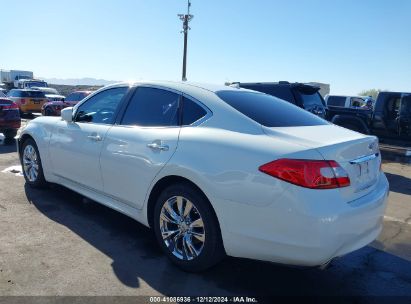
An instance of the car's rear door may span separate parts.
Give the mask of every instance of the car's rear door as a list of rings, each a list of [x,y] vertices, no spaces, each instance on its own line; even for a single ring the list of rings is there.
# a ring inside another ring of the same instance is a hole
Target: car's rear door
[[[79,106],[75,113],[73,122],[59,121],[51,136],[49,150],[54,174],[72,183],[76,183],[88,188],[95,190],[102,191],[103,187],[100,169],[100,162],[99,158],[107,132],[113,125],[121,103],[129,88],[125,86],[105,90],[93,96]]]
[[[179,118],[179,107],[181,100],[181,93],[158,87],[138,86],[135,90],[121,120],[108,131],[101,154],[101,168],[104,185],[104,192],[108,195],[139,210],[143,205],[147,190],[155,177],[164,166],[171,158],[177,147],[180,129]]]

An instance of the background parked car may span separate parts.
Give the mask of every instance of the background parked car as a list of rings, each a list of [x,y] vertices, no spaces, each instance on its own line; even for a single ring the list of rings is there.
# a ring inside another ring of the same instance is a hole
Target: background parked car
[[[372,98],[373,97],[365,96],[352,96],[332,95],[327,95],[325,98],[325,102],[328,108],[329,107],[341,107],[345,108],[364,109],[372,109],[375,102]]]
[[[6,140],[12,139],[16,136],[17,132],[21,125],[21,120],[18,105],[11,100],[6,98],[0,97],[0,133],[4,134]]]
[[[17,82],[17,87],[15,88],[24,89],[30,89],[34,87],[48,87],[48,83],[42,80],[32,79],[22,79],[18,81]]]
[[[405,143],[409,144],[411,141],[411,93],[399,92],[380,92],[378,96],[373,109],[367,109],[363,110],[333,106],[329,105],[328,117],[330,121],[338,125],[366,134],[374,134],[380,137],[380,139],[401,140],[397,144]]]
[[[70,107],[75,105],[90,94],[93,91],[75,91],[67,96],[64,100],[56,100],[50,101],[44,104],[41,110],[42,115],[47,116],[59,116],[61,112],[61,110],[67,107]]]
[[[255,83],[247,83],[235,82],[230,85],[235,86],[265,93],[287,101],[300,107],[322,118],[326,118],[326,105],[320,93],[319,94],[320,87],[312,85],[300,83],[290,83],[286,81],[279,81],[281,82],[265,83],[261,82]]]
[[[41,109],[44,103],[48,101],[44,93],[38,90],[28,89],[12,89],[7,95],[7,97],[16,103],[21,113],[28,113],[41,112]]]
[[[61,95],[56,89],[48,87],[35,87],[31,88],[34,89],[42,91],[45,95],[47,97],[48,101],[63,101],[65,100],[65,96]]]

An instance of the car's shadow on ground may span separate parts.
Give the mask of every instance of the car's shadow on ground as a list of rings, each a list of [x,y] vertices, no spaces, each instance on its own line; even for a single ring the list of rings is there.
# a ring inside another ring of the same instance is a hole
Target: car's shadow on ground
[[[0,141],[0,154],[10,153],[17,152],[17,150],[16,141],[13,139],[7,139],[1,138]]]
[[[385,172],[385,174],[390,184],[390,191],[401,193],[407,195],[411,195],[411,179],[407,177],[400,175]]]
[[[170,263],[160,250],[150,230],[137,222],[117,212],[96,203],[84,203],[82,197],[67,189],[57,186],[43,190],[34,190],[26,185],[25,191],[29,202],[50,219],[64,226],[112,259],[112,268],[118,279],[125,285],[132,288],[138,288],[140,279],[162,294],[173,296],[192,295],[211,295],[215,296],[232,295],[255,296],[264,302],[265,296],[292,295],[308,295],[312,296],[329,295],[335,296],[372,295],[404,295],[411,296],[411,262],[371,247],[367,247],[338,260],[327,270],[290,268],[267,263],[241,259],[228,258],[212,269],[199,274],[189,274],[181,271]]]

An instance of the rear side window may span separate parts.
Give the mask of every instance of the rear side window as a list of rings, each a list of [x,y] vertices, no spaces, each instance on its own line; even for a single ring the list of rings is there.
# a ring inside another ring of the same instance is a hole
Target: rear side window
[[[45,98],[45,96],[44,92],[40,91],[22,91],[22,97],[33,98]]]
[[[345,107],[346,97],[340,96],[329,96],[327,100],[327,105],[330,106],[341,107]]]
[[[164,126],[178,126],[178,112],[180,99],[180,95],[172,92],[160,89],[140,87],[136,91],[129,104],[126,110],[123,118],[121,124],[126,125],[149,126],[153,127]]]
[[[199,120],[207,114],[206,110],[204,109],[199,105],[195,102],[189,99],[185,98],[183,98],[183,105],[182,116],[183,114],[182,123],[184,125],[190,125]]]
[[[282,100],[268,95],[256,93],[240,91],[221,91],[216,93],[221,99],[238,111],[257,122],[267,127],[283,127],[304,126],[327,125],[328,122],[300,108]]]

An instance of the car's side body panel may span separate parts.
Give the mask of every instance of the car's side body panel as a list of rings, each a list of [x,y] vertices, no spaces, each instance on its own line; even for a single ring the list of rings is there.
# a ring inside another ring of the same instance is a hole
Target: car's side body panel
[[[372,191],[349,193],[355,188],[319,190],[304,188],[286,182],[259,171],[259,167],[280,158],[315,160],[333,159],[342,163],[347,167],[352,158],[361,157],[363,152],[375,153],[373,144],[376,138],[349,131],[333,125],[325,125],[308,127],[265,128],[220,100],[211,90],[181,84],[170,85],[171,89],[179,91],[192,98],[205,103],[211,114],[201,125],[163,128],[124,127],[117,125],[70,123],[51,117],[35,119],[25,128],[20,136],[32,136],[36,142],[41,156],[46,180],[60,184],[133,218],[145,225],[149,225],[148,213],[150,193],[159,180],[171,176],[183,177],[194,183],[207,197],[218,219],[225,249],[228,255],[290,264],[315,266],[372,242],[380,231],[388,192],[388,183],[383,173],[378,171]],[[101,134],[101,140],[95,142],[86,135]],[[169,148],[153,151],[150,144],[157,144]],[[375,165],[381,159],[375,158]],[[74,108],[75,113],[81,103]],[[168,86],[163,83],[158,86]]]

